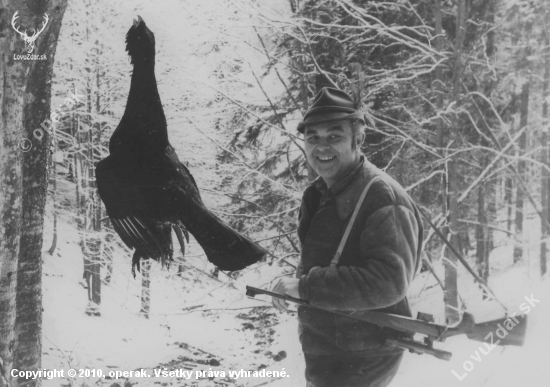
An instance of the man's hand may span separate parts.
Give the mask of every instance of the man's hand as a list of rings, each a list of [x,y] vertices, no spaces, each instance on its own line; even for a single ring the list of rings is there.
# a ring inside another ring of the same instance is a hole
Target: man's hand
[[[299,279],[295,278],[281,278],[273,288],[272,291],[283,295],[287,295],[295,298],[299,298]],[[284,300],[278,298],[272,297],[272,303],[279,312],[288,311],[288,303]]]

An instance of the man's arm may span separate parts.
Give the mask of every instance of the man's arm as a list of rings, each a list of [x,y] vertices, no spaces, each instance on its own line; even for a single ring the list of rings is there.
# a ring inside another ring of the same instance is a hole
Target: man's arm
[[[386,205],[369,216],[362,228],[360,247],[360,256],[361,265],[357,266],[319,267],[312,268],[307,275],[302,275],[299,281],[299,297],[316,306],[338,310],[365,310],[383,308],[397,303],[405,297],[409,286],[413,278],[417,259],[419,226],[412,210],[402,205]]]
[[[273,292],[294,297],[299,299],[299,279],[303,272],[303,263],[300,258],[298,266],[296,269],[296,278],[281,278],[275,285],[272,290]],[[305,203],[310,202],[311,201],[312,191],[309,187],[304,194],[304,199],[302,201],[298,217],[300,226],[298,232],[299,238],[302,234],[301,227],[304,227],[303,220],[304,215],[308,213],[309,211]],[[272,305],[280,312],[288,310],[288,304],[286,301],[276,298],[272,298]]]

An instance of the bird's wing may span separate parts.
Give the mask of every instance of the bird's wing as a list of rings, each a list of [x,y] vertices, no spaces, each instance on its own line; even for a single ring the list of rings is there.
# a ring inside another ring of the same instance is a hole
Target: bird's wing
[[[201,199],[196,183],[188,169],[181,163],[169,146],[166,152],[149,157],[136,158],[131,160],[110,156],[98,163],[96,174],[99,193],[105,205],[116,232],[127,245],[143,252],[143,256],[162,259],[167,251],[171,251],[171,245],[160,231],[164,222],[175,224],[179,221],[195,238],[204,250],[208,259],[222,270],[239,270],[261,259],[267,253],[261,247],[225,224],[205,207]]]
[[[159,239],[157,233],[142,220],[137,217],[130,217],[118,218],[110,216],[111,221],[115,230],[124,242],[129,248],[134,248],[142,253],[145,257],[157,259],[163,258],[165,254],[164,241]]]
[[[266,254],[265,250],[227,225],[207,209],[200,198],[199,192],[195,182],[189,170],[182,163],[183,169],[178,165],[170,185],[166,190],[166,201],[172,214],[177,215],[179,220],[183,223],[185,227],[195,238],[205,252],[208,260],[223,270],[240,270],[260,260]],[[163,169],[169,169],[168,165]]]
[[[200,195],[198,187],[194,178],[187,166],[180,161],[172,146],[168,146],[164,155],[166,159],[164,161],[166,164],[171,166],[177,170],[173,171],[176,175],[176,180],[179,182],[190,182],[196,191],[193,195],[197,195],[200,199]]]
[[[145,256],[156,259],[163,258],[170,243],[163,233],[158,231],[154,221],[154,217],[145,199],[141,188],[137,185],[127,176],[120,176],[120,162],[110,156],[99,162],[96,168],[96,180],[99,194],[105,205],[114,229],[128,247],[137,249]]]

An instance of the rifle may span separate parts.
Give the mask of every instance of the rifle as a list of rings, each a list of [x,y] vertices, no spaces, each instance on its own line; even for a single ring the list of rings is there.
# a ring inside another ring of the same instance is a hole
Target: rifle
[[[435,324],[431,315],[419,312],[417,319],[405,316],[373,311],[363,311],[345,312],[332,310],[311,305],[308,301],[246,285],[246,296],[253,297],[258,294],[263,294],[295,303],[304,306],[321,310],[360,321],[374,324],[382,328],[389,328],[395,331],[395,334],[388,334],[386,340],[388,344],[405,349],[418,354],[426,353],[440,359],[450,361],[452,353],[434,348],[433,341],[443,342],[446,338],[464,334],[470,339],[482,342],[486,342],[492,346],[496,345],[505,346],[510,345],[523,346],[527,323],[527,315],[511,316],[476,324],[472,314],[465,312],[462,317],[461,321],[452,327]],[[424,342],[415,341],[410,334],[420,334],[424,336]],[[503,338],[498,334],[498,330],[506,333]],[[503,325],[512,325],[511,329],[506,329]]]

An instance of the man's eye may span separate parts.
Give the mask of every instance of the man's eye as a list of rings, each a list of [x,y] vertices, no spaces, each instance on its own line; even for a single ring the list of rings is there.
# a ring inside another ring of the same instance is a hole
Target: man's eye
[[[333,142],[338,141],[341,139],[341,136],[337,135],[333,135],[329,136],[329,141]]]
[[[307,140],[309,143],[317,142],[318,140],[318,136],[309,136],[308,135]]]

